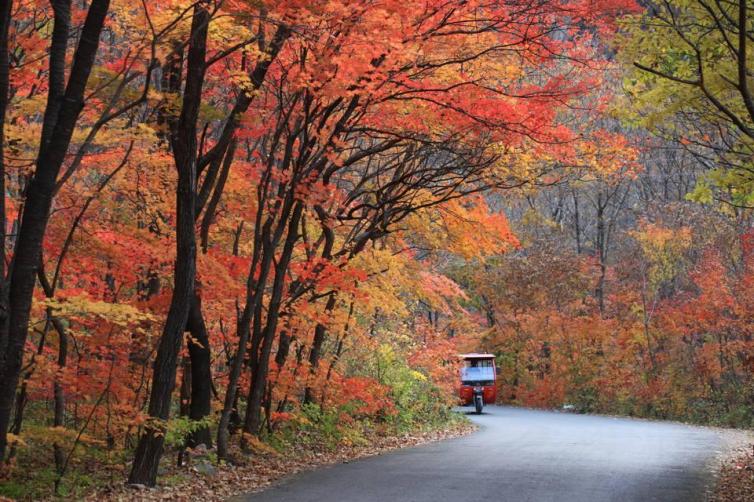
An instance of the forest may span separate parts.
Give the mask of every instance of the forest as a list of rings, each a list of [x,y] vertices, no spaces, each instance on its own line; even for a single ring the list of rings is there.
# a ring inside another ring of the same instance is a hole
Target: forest
[[[746,0],[85,0],[0,0],[0,498],[84,497],[109,484],[151,487],[177,477],[199,450],[212,466],[239,465],[270,450],[281,456],[299,443],[328,450],[390,437],[462,426],[456,413],[459,352],[489,352],[496,356],[500,404],[754,428],[754,5]]]

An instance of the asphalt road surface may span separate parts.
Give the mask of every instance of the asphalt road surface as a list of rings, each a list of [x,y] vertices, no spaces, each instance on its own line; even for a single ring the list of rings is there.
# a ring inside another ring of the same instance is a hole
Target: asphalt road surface
[[[469,415],[480,427],[479,431],[465,437],[406,449],[296,475],[260,493],[251,494],[239,499],[254,502],[276,501],[287,502],[380,502],[395,501],[428,502],[459,501],[622,501],[692,501],[704,499],[705,486],[710,480],[710,465],[724,444],[717,432],[710,429],[667,423],[488,406],[481,416]]]

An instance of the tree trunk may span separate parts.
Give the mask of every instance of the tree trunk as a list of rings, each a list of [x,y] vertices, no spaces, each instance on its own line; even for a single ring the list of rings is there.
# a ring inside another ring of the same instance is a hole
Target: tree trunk
[[[315,332],[309,357],[310,371],[310,378],[315,377],[319,364],[322,347],[326,339],[327,329],[324,324],[318,323],[315,328]],[[304,398],[304,403],[310,403],[314,402],[314,392],[311,386],[307,385],[305,389]],[[328,299],[325,309],[325,314],[330,314],[335,306],[336,302],[336,298],[335,294],[331,294]]]
[[[576,250],[577,254],[581,254],[582,250],[581,239],[581,232],[582,234],[580,218],[579,201],[578,196],[575,189],[573,189],[572,194],[574,205],[574,228],[576,244]]]
[[[228,459],[229,426],[232,414],[237,413],[237,407],[238,384],[248,343],[250,338],[252,315],[257,302],[261,302],[261,296],[256,291],[263,291],[265,286],[273,258],[271,253],[263,253],[258,281],[253,280],[259,260],[259,252],[258,248],[254,251],[247,281],[246,302],[244,309],[237,323],[237,332],[239,336],[238,348],[231,366],[226,394],[217,433],[217,447],[218,459]]]
[[[188,346],[190,361],[191,385],[189,415],[190,420],[200,420],[209,415],[211,411],[211,357],[208,334],[202,313],[201,300],[198,294],[195,294],[191,306],[187,326],[191,336]],[[189,435],[187,445],[193,448],[202,443],[211,448],[212,442],[209,427],[207,426],[193,432]]]
[[[252,377],[244,427],[243,431],[252,434],[258,434],[261,426],[261,406],[267,379],[271,350],[277,329],[283,292],[285,288],[285,275],[291,260],[294,247],[299,238],[298,230],[304,207],[303,203],[299,201],[295,205],[290,220],[286,240],[280,257],[275,268],[275,277],[270,301],[268,307],[267,322],[265,327],[262,345],[256,370]]]
[[[261,293],[265,287],[273,258],[272,253],[268,252],[262,253],[259,277],[257,281],[253,280],[259,260],[259,248],[254,252],[247,281],[246,304],[237,324],[237,332],[239,336],[238,349],[232,363],[222,412],[218,427],[217,438],[217,445],[218,459],[228,459],[229,426],[232,414],[237,412],[237,407],[238,384],[244,359],[251,332],[252,315],[256,308],[257,302],[262,302]]]
[[[56,377],[53,384],[54,402],[54,413],[53,424],[56,428],[64,426],[65,410],[65,399],[63,387],[60,379]],[[66,367],[68,350],[67,335],[61,323],[58,323],[59,346],[58,355],[58,366],[60,372]],[[54,455],[57,473],[61,474],[64,470],[65,460],[65,456],[62,448],[56,443],[54,446]],[[52,312],[48,310],[48,315],[52,317]]]
[[[5,159],[4,155],[5,135],[4,127],[10,89],[9,78],[9,60],[8,37],[9,27],[11,20],[12,0],[0,0],[0,326],[5,326],[8,318],[8,304],[6,274],[6,232],[7,224],[5,199],[6,195],[5,182]],[[2,354],[4,354],[7,343],[7,329],[0,328],[0,367],[2,367]]]
[[[237,324],[239,337],[238,352],[232,363],[224,402],[217,433],[217,449],[219,458],[227,460],[230,420],[236,410],[238,382],[249,337],[253,303],[261,302],[261,296],[251,293],[254,289],[252,285],[255,266],[258,262],[258,257],[252,261],[247,290],[246,306],[243,313]],[[203,162],[210,163],[219,155],[227,149],[226,155],[232,155],[236,147],[233,134],[243,115],[252,102],[253,96],[248,93],[241,93],[216,145],[204,157]],[[253,88],[258,89],[263,83],[272,62],[277,56],[291,32],[290,27],[280,24],[266,51],[267,56],[260,59],[250,77]],[[212,215],[219,200],[220,192],[216,189],[201,225],[202,249],[207,250],[208,230]],[[228,169],[223,169],[217,184],[222,187],[227,179]],[[238,233],[234,242],[234,254],[238,254],[238,247],[242,226],[239,226]]]
[[[28,331],[31,304],[42,247],[56,184],[56,179],[66,155],[78,118],[83,107],[84,94],[98,48],[100,36],[109,7],[109,0],[93,0],[90,5],[71,67],[69,80],[61,103],[56,112],[48,141],[41,142],[34,175],[29,184],[17,238],[8,291],[8,324],[0,327],[0,340],[7,340],[5,356],[0,363],[0,459],[4,459],[7,443],[7,432],[21,368]],[[57,67],[61,57],[65,60],[67,37],[62,45],[55,45],[50,48],[51,72]]]
[[[237,412],[235,408],[240,374],[251,333],[251,324],[258,339],[261,330],[261,310],[265,289],[273,262],[275,250],[282,237],[294,205],[293,193],[292,188],[283,202],[276,205],[276,211],[263,222],[262,211],[257,211],[254,229],[254,243],[251,263],[247,280],[246,301],[242,315],[238,318],[237,329],[239,336],[238,349],[231,369],[225,401],[218,428],[217,445],[218,457],[227,459],[230,420],[232,415]],[[258,207],[262,208],[267,203],[273,166],[270,164],[266,173],[257,187]],[[282,185],[277,194],[282,197]],[[273,226],[277,215],[279,215],[274,230]],[[257,266],[259,266],[258,279],[254,279],[257,273]]]
[[[176,126],[171,128],[171,140],[178,177],[178,183],[176,196],[177,212],[176,238],[177,248],[174,276],[174,288],[171,302],[153,368],[153,377],[148,410],[151,419],[139,441],[128,483],[155,486],[158,466],[163,451],[165,426],[170,414],[172,395],[175,385],[177,360],[192,302],[196,271],[196,240],[194,228],[196,196],[196,153],[197,149],[196,128],[206,67],[206,45],[210,16],[203,2],[194,6],[188,56],[188,65],[181,114]]]
[[[605,219],[604,215],[605,207],[602,202],[602,195],[598,195],[597,214],[597,250],[598,254],[600,271],[598,280],[597,291],[597,297],[600,315],[604,317],[604,312],[605,306],[604,302],[606,271],[606,237]]]

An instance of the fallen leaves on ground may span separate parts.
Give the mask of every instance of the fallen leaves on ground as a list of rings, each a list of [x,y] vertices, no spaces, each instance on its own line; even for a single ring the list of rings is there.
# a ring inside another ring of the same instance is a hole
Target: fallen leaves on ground
[[[376,434],[369,437],[369,444],[365,446],[342,446],[335,450],[298,446],[283,454],[263,451],[246,457],[237,451],[232,455],[239,461],[239,465],[221,465],[213,475],[204,475],[195,467],[171,467],[162,474],[161,480],[173,480],[174,484],[160,486],[153,488],[126,486],[111,486],[91,495],[86,501],[124,501],[201,500],[205,502],[222,501],[236,495],[262,490],[278,480],[296,473],[326,465],[348,462],[355,459],[377,455],[394,450],[461,436],[476,430],[472,423],[460,423],[444,430],[424,431],[398,436],[381,436]]]
[[[733,502],[754,501],[754,446],[751,446],[747,451],[743,452],[732,460],[724,464],[720,471],[717,485],[714,493],[710,498],[710,502]]]

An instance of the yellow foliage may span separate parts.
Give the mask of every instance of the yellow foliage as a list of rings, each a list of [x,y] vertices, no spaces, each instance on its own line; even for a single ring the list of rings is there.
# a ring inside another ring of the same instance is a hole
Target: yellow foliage
[[[279,453],[271,446],[267,444],[260,440],[257,436],[247,433],[243,433],[243,440],[246,446],[247,447],[257,454],[279,455]]]
[[[82,295],[59,299],[47,299],[42,302],[45,307],[49,307],[59,316],[64,318],[77,317],[97,317],[119,326],[124,327],[132,326],[141,322],[154,321],[155,317],[148,312],[144,312],[129,304],[118,304],[101,301],[92,300],[87,296]]]

